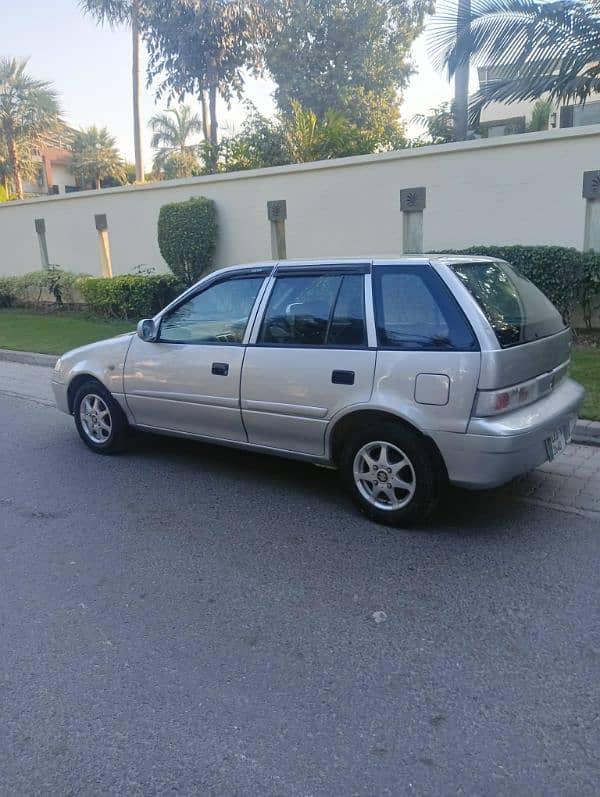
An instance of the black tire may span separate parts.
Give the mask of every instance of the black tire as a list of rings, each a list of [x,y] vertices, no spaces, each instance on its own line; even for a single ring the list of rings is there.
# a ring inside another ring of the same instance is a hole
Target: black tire
[[[129,428],[124,412],[108,390],[101,385],[98,381],[91,379],[80,386],[76,393],[73,405],[73,414],[77,430],[84,443],[92,450],[100,454],[112,454],[120,452],[126,445]],[[83,414],[91,406],[96,408],[96,412],[90,414],[86,421],[82,416],[82,405],[84,405]],[[109,432],[103,427],[109,425]],[[87,406],[83,403],[88,400]]]
[[[436,507],[443,479],[440,467],[426,439],[401,423],[383,422],[354,432],[344,446],[340,459],[340,472],[343,483],[354,501],[365,514],[379,523],[390,526],[403,526],[424,522]],[[383,463],[379,442],[387,445],[385,461],[387,468]],[[365,476],[365,480],[355,478],[355,464],[359,473]],[[409,489],[394,485],[401,483],[409,484]],[[404,466],[401,454],[408,463]],[[370,469],[369,462],[375,466]]]

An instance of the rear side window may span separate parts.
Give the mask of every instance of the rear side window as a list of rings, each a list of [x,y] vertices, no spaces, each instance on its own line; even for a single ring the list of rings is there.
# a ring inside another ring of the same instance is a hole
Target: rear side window
[[[374,292],[376,324],[379,347],[412,350],[478,350],[478,342],[465,316],[447,287],[430,266],[385,266],[374,269]]]
[[[503,262],[474,262],[454,264],[452,268],[479,304],[495,333],[500,345],[504,348],[529,342],[555,334],[565,329],[565,324],[559,312],[538,288],[514,268]]]
[[[314,275],[281,277],[277,279],[269,300],[259,337],[259,343],[278,345],[315,346],[326,345],[344,347],[366,346],[363,276],[358,274],[346,275]]]

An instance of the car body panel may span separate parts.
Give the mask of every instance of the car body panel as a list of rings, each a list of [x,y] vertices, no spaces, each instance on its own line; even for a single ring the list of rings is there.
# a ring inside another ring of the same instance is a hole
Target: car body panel
[[[317,357],[314,348],[301,348],[254,345],[247,348],[243,369],[241,399],[243,418],[249,442],[278,448],[293,449],[310,454],[323,455],[326,428],[330,419],[339,411],[351,405],[370,401],[377,352],[366,349],[337,349],[319,348]],[[337,370],[353,372],[354,384],[333,384],[331,375]]]
[[[452,352],[380,350],[377,354],[377,360],[372,400],[377,404],[394,410],[403,416],[419,429],[426,432],[433,429],[460,432],[466,431],[477,387],[481,357],[480,352]],[[448,400],[444,405],[433,406],[418,402],[415,397],[417,376],[424,373],[442,375],[448,378],[450,384]]]
[[[241,371],[245,347],[233,345],[193,345],[145,342],[136,337],[129,350],[124,370],[124,388],[128,405],[137,425],[243,441],[247,439],[242,423],[239,402]],[[213,363],[227,364],[228,375],[212,374]]]

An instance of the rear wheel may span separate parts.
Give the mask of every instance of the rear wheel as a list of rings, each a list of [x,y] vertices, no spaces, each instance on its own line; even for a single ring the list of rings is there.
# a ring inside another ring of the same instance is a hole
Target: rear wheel
[[[76,394],[73,407],[73,413],[77,430],[84,443],[91,449],[102,454],[111,454],[122,450],[126,442],[128,427],[127,421],[122,409],[112,396],[100,383],[90,379],[80,387]]]
[[[354,433],[343,450],[340,462],[341,476],[354,501],[371,518],[386,525],[400,526],[425,520],[436,507],[440,485],[437,465],[429,447],[421,436],[407,427],[392,422],[375,425]]]

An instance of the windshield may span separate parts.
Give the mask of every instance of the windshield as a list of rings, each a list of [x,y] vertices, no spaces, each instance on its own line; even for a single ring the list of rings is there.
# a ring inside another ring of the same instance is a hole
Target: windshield
[[[504,348],[530,342],[558,333],[565,328],[565,324],[559,312],[539,289],[516,269],[503,262],[471,262],[453,264],[451,267],[477,301],[493,329],[500,344]]]

